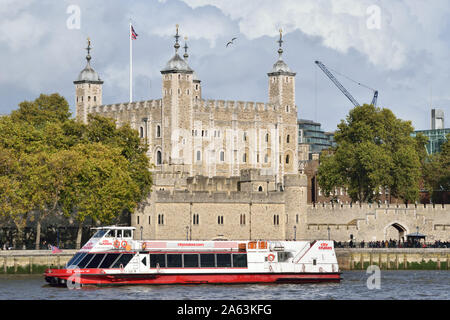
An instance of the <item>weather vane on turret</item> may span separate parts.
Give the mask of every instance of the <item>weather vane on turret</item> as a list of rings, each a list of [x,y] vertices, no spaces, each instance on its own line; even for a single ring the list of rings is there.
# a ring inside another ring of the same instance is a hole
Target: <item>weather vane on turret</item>
[[[91,59],[90,53],[91,47],[91,41],[89,37],[87,39],[88,47],[86,48],[87,52],[87,54],[86,58],[88,61],[88,63]]]
[[[187,44],[187,38],[188,40],[187,36],[184,37],[185,43],[184,47],[185,51],[185,52],[183,56],[185,60],[187,60],[189,56],[187,52],[188,47]]]
[[[176,35],[174,36],[176,40],[176,42],[174,46],[174,47],[176,51],[177,54],[179,47],[180,49],[180,46],[178,42],[179,37],[180,37],[178,33],[178,30],[179,26],[180,25],[176,24]]]
[[[281,28],[279,29],[280,37],[278,41],[277,41],[279,44],[279,48],[278,50],[279,56],[281,59],[282,52],[283,54],[282,43],[283,43],[282,36],[282,30]]]

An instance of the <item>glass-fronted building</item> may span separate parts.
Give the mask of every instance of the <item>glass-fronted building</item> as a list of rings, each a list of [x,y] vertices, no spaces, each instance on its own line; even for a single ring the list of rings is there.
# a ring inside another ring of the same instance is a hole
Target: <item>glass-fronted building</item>
[[[334,133],[324,132],[321,128],[321,124],[310,120],[298,119],[298,134],[299,144],[306,144],[310,145],[309,154],[319,154],[322,150],[331,148],[331,147],[335,146],[334,137]]]
[[[441,152],[441,145],[447,141],[446,135],[450,134],[450,128],[445,129],[420,130],[416,131],[412,134],[412,136],[416,136],[420,133],[427,137],[429,140],[426,146],[426,147],[428,154],[433,154]]]

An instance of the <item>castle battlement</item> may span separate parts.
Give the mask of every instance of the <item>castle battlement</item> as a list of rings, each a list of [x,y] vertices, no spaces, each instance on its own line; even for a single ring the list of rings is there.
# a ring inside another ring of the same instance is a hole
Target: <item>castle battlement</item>
[[[94,106],[91,109],[93,113],[107,113],[120,112],[136,110],[162,108],[162,99],[156,99],[154,100],[147,100],[134,102],[130,102],[111,104],[106,105]]]
[[[251,101],[225,100],[217,100],[209,99],[205,100],[201,99],[194,103],[194,108],[200,111],[205,112],[209,111],[212,109],[218,109],[239,110],[246,111],[271,112],[278,111],[279,109],[278,105],[270,103],[258,102]]]
[[[319,203],[307,205],[309,209],[318,211],[323,210],[328,212],[331,210],[346,210],[351,209],[356,211],[361,210],[365,211],[369,209],[371,210],[382,209],[420,209],[420,211],[446,211],[450,209],[450,205],[442,204],[408,204],[410,205],[402,204],[367,204],[369,203],[361,204],[341,204]]]
[[[254,192],[244,192],[240,191],[222,192],[217,191],[213,192],[209,191],[185,191],[161,190],[154,193],[156,195],[155,202],[160,203],[249,203],[273,203],[284,204],[284,192],[272,191],[268,193]]]

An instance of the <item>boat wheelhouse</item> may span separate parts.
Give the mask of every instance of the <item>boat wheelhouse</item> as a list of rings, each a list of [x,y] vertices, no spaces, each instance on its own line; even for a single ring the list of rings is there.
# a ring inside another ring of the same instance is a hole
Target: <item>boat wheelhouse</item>
[[[340,273],[332,241],[273,241],[259,240],[237,241],[220,240],[213,241],[133,240],[134,227],[109,226],[94,229],[98,230],[81,249],[74,255],[63,269],[47,269],[44,275],[47,282],[52,285],[85,284],[95,285],[164,284],[206,284],[257,283],[300,283],[305,282],[340,281]]]

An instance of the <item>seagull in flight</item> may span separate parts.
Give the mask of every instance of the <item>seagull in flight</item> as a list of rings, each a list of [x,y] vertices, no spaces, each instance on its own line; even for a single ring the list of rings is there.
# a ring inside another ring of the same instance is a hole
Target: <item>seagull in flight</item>
[[[235,37],[233,38],[232,39],[232,40],[227,43],[226,46],[227,47],[231,44],[233,44],[233,41],[238,38]]]

